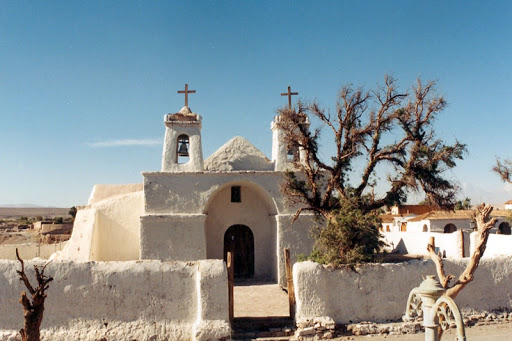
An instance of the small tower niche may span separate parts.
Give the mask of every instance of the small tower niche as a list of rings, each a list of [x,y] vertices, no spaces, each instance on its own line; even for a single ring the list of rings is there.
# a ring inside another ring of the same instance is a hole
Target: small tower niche
[[[272,148],[272,162],[274,162],[274,167],[275,171],[293,170],[295,168],[293,162],[295,161],[305,162],[305,153],[303,149],[299,147],[295,147],[289,148],[284,138],[285,135],[283,130],[277,126],[280,119],[280,115],[276,115],[271,124],[271,129],[273,133]],[[309,129],[310,123],[306,114],[299,113],[304,119],[302,124],[306,125]]]
[[[185,106],[178,113],[165,115],[164,122],[166,128],[163,151],[162,164],[161,172],[194,172],[203,171],[203,159],[201,139],[201,116],[195,113],[192,113],[189,107]]]

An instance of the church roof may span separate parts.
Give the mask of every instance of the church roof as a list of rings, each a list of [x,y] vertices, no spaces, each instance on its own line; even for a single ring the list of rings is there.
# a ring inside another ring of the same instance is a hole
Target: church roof
[[[205,160],[204,165],[206,171],[238,171],[245,170],[266,171],[273,170],[273,164],[262,152],[247,140],[239,135],[231,139]]]

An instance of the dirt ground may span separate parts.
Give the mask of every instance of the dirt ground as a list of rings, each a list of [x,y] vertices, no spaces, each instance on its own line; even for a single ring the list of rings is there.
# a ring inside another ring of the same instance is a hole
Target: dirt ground
[[[289,316],[288,294],[280,288],[278,284],[276,284],[265,282],[249,282],[247,283],[235,283],[234,292],[234,317],[241,317]]]
[[[512,340],[512,323],[504,323],[506,324],[484,325],[478,325],[470,327],[466,327],[466,339],[469,341],[499,341]],[[388,341],[392,340],[401,341],[421,341],[425,340],[425,333],[417,333],[419,334],[405,335],[378,335],[374,336],[370,335],[362,336],[348,336],[337,338],[334,340],[343,341],[347,340],[360,341],[364,340],[373,341]],[[455,330],[449,330],[443,335],[442,340],[447,341],[455,341],[457,337]]]

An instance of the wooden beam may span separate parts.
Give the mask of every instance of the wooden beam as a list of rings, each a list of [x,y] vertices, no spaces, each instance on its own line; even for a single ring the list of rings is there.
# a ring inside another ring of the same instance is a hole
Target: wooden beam
[[[295,318],[296,303],[295,299],[293,278],[292,267],[290,256],[290,249],[285,247],[284,251],[285,265],[286,268],[287,286],[289,302],[289,313],[291,318]]]
[[[228,250],[227,255],[227,263],[228,281],[229,313],[229,319],[230,323],[232,323],[234,319],[234,270],[232,252]]]

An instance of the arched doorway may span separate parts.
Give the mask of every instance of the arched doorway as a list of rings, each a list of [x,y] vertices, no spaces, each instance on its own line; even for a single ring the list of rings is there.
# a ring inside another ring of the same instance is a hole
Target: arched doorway
[[[456,231],[457,231],[457,227],[454,224],[450,223],[451,224],[447,224],[444,228],[444,233],[452,233]]]
[[[499,226],[498,229],[500,234],[509,235],[511,235],[511,228],[510,224],[506,222],[502,222]]]
[[[238,233],[243,234],[244,228],[240,228],[241,224],[251,231],[253,242],[252,252],[254,263],[252,275],[258,280],[278,280],[277,249],[277,221],[275,217],[277,210],[275,204],[267,191],[254,183],[241,181],[237,182],[230,182],[222,186],[213,193],[203,211],[206,215],[205,226],[207,259],[226,259],[225,240],[226,234],[236,233],[234,226],[238,226]],[[238,236],[245,240],[251,237]]]
[[[226,231],[224,235],[224,261],[227,261],[227,252],[230,251],[233,253],[234,265],[234,272],[235,278],[250,278],[254,276],[254,237],[250,228],[245,225],[231,225]]]

